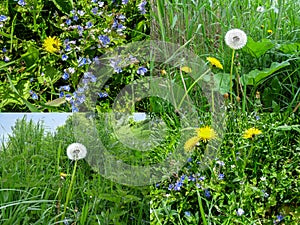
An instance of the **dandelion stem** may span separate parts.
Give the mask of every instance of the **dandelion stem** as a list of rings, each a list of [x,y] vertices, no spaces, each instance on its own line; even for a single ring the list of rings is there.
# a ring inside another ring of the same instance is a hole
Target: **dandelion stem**
[[[187,90],[188,91],[185,91],[184,95],[181,100],[178,106],[177,105],[177,110],[179,110],[182,105],[184,100],[187,96],[188,94],[198,81],[202,79],[209,71],[210,73],[210,70],[206,70],[208,71],[205,71],[202,75],[197,78]]]
[[[235,49],[233,49],[232,54],[231,64],[230,75],[230,100],[232,105],[233,101],[232,96],[233,92],[232,88],[233,80],[232,82],[233,78],[232,79],[233,75],[233,67],[234,61]]]
[[[71,180],[67,194],[66,199],[64,206],[64,211],[62,216],[62,220],[66,219],[65,218],[65,216],[67,208],[71,195],[72,187],[74,182],[77,165],[77,161],[79,160],[75,160],[75,163],[72,175]]]
[[[201,217],[204,225],[207,225],[207,220],[206,222],[205,214],[202,204],[202,200],[198,190],[197,191],[198,198],[198,202],[200,209]]]

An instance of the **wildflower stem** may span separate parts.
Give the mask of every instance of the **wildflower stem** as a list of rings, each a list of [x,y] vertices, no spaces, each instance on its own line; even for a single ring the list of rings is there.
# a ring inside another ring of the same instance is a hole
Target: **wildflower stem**
[[[233,49],[232,54],[231,64],[230,75],[230,98],[231,104],[233,103],[233,99],[232,96],[233,92],[232,88],[233,80],[232,82],[233,78],[233,67],[234,61],[235,49]]]
[[[202,79],[209,71],[210,73],[210,70],[209,69],[205,71],[202,75],[198,77],[199,78],[195,80],[192,84],[187,90],[182,98],[178,106],[177,107],[178,111],[180,109],[181,105],[182,105],[185,98],[186,98],[188,94],[198,81]]]
[[[64,211],[62,215],[62,220],[66,219],[65,218],[65,216],[68,204],[71,196],[71,192],[75,177],[76,170],[77,166],[77,161],[79,160],[75,160],[75,163],[72,175],[71,180],[67,194],[66,199],[64,206]]]
[[[245,157],[243,168],[243,173],[249,160],[252,154],[253,148],[254,147],[253,138],[252,138],[251,142],[251,146],[246,158]]]
[[[206,222],[205,214],[202,204],[202,200],[198,190],[197,191],[198,198],[198,202],[200,209],[201,216],[203,223],[203,225],[207,225],[207,220]]]

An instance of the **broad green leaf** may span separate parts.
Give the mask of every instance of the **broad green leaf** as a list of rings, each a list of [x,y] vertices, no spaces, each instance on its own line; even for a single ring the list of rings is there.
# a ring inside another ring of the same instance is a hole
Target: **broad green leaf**
[[[72,9],[74,8],[73,5],[73,1],[71,0],[52,0],[56,7],[62,12],[66,14],[69,14]]]
[[[250,37],[248,37],[247,45],[246,46],[245,51],[249,53],[254,57],[258,58],[263,55],[269,50],[275,46],[269,39],[265,39],[265,38],[258,42],[256,42]]]
[[[279,48],[279,50],[286,54],[294,54],[298,53],[299,55],[300,49],[300,43],[291,43],[287,44],[281,44]]]
[[[39,57],[39,50],[32,46],[30,46],[27,51],[26,53],[21,56],[22,58],[25,62],[27,68],[31,67],[38,59]]]
[[[13,83],[10,78],[8,74],[7,77],[9,81],[11,88],[13,91],[23,102],[29,109],[32,112],[39,112],[41,111],[32,104],[25,99],[20,95],[18,91],[13,84]]]
[[[283,61],[285,62],[277,63],[279,62],[274,62],[272,63],[270,68],[266,68],[263,70],[258,70],[256,69],[251,71],[247,74],[242,75],[241,80],[242,85],[256,85],[264,79],[275,72],[291,64],[287,61]]]

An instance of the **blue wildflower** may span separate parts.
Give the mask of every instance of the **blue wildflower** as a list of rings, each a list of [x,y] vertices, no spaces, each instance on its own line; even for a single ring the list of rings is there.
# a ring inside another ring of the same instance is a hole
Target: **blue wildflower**
[[[100,2],[100,0],[98,3],[99,7],[103,7],[104,6],[104,2]]]
[[[122,70],[120,66],[119,68],[119,63],[122,61],[119,59],[110,59],[110,64],[113,68],[116,73],[118,73],[122,72]]]
[[[221,172],[218,176],[219,181],[220,180],[223,180],[224,178],[224,174],[221,174]]]
[[[192,160],[193,160],[190,156],[187,161],[188,162],[192,162]]]
[[[147,68],[143,67],[139,67],[137,71],[137,74],[141,75],[145,75],[143,74],[147,73],[148,69],[147,71]]]
[[[78,21],[79,17],[76,15],[73,16],[73,21]]]
[[[58,89],[61,90],[70,91],[70,86],[69,85],[65,85],[63,86],[62,86]]]
[[[277,219],[272,222],[275,224],[277,224],[281,222],[284,218],[285,217],[281,215],[277,215],[276,217]]]
[[[108,45],[110,42],[110,40],[108,36],[104,35],[100,35],[99,37],[98,35],[98,38],[101,43],[105,48],[107,44]]]
[[[92,80],[90,81],[94,83],[98,80],[97,79],[95,75],[91,75],[90,80]]]
[[[62,60],[65,61],[68,59],[68,56],[65,54],[62,55]]]
[[[78,67],[80,67],[86,64],[87,64],[87,59],[85,58],[80,57],[78,61],[79,65],[78,63]]]
[[[31,84],[34,80],[34,78],[30,78],[29,82],[30,81]]]
[[[64,72],[64,74],[62,76],[63,79],[66,80],[69,78],[69,74],[66,72]]]
[[[7,20],[7,16],[4,15],[0,15],[0,22],[5,22]]]
[[[7,56],[4,56],[4,60],[5,62],[9,62],[10,60],[11,59]]]
[[[183,182],[185,179],[186,175],[182,175],[180,178],[180,182]]]
[[[236,213],[238,216],[242,216],[244,214],[244,210],[240,208],[238,208],[236,212]]]
[[[198,180],[201,181],[205,180],[205,176],[200,176]]]
[[[6,53],[7,51],[8,50],[4,47],[2,50],[3,53]]]
[[[208,199],[209,197],[210,199],[211,195],[208,189],[205,189],[205,195]]]
[[[77,96],[77,100],[80,104],[84,102],[86,98],[85,95],[80,95],[82,96]]]
[[[77,13],[81,16],[82,16],[86,13],[82,10],[78,10]]]
[[[38,96],[34,91],[30,90],[29,92],[32,98],[32,99],[37,100],[38,98]]]
[[[188,178],[188,180],[193,182],[197,180],[196,179],[194,176],[190,175]]]
[[[73,98],[72,97],[70,94],[66,94],[65,97],[66,100],[69,101]]]
[[[59,98],[65,97],[64,96],[64,92],[62,91],[60,91]]]
[[[191,215],[192,214],[188,211],[186,211],[184,212],[185,216],[190,217]]]
[[[98,95],[100,98],[104,98],[108,97],[108,93],[106,92],[102,92],[98,93]]]
[[[93,7],[91,11],[95,16],[98,12],[98,7],[94,7],[94,9]]]
[[[92,27],[93,26],[92,21],[91,23],[90,21],[86,23],[86,28],[88,29]]]
[[[78,24],[77,28],[79,32],[79,36],[81,36],[83,31],[83,27],[79,25]]]
[[[147,2],[148,1],[143,0],[138,6],[138,8],[141,14],[146,14],[146,7],[145,9]]]
[[[127,17],[121,14],[117,16],[117,19],[123,22],[124,22],[126,18]]]
[[[128,3],[129,0],[122,0],[122,4],[124,5]]]
[[[175,184],[174,189],[176,191],[180,191],[183,184],[181,181],[177,181]]]
[[[71,51],[72,49],[69,44],[67,44],[65,50],[66,51]]]
[[[68,70],[70,74],[74,74],[75,73],[75,69],[72,67],[70,67],[66,70]]]
[[[174,184],[170,184],[168,188],[168,190],[172,190],[174,188]]]
[[[72,21],[70,20],[72,19],[67,19],[66,22],[67,25],[70,25]]]
[[[26,3],[24,0],[19,0],[18,3],[19,5],[23,7],[24,5],[25,7]]]
[[[72,105],[72,112],[79,112],[79,109],[74,105]]]

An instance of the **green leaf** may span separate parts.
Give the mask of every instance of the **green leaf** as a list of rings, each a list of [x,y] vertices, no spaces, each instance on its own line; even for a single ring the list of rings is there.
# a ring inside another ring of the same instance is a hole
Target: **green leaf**
[[[27,68],[31,67],[38,59],[39,57],[39,50],[32,46],[30,46],[27,51],[26,53],[21,56],[22,58],[25,62]]]
[[[299,55],[300,49],[300,43],[291,43],[287,44],[281,44],[279,48],[279,50],[286,54],[294,54],[298,53]]]
[[[266,87],[263,92],[262,96],[262,100],[264,104],[265,107],[271,107],[273,98],[273,94],[271,88],[267,87]]]
[[[269,39],[265,39],[265,38],[258,42],[256,42],[250,37],[248,37],[248,39],[246,47],[244,51],[248,52],[249,53],[254,57],[258,58],[263,55],[269,50],[275,46]]]
[[[66,14],[69,14],[72,9],[74,8],[73,5],[73,1],[71,0],[52,0],[56,7],[62,12]]]
[[[270,68],[265,68],[265,69],[261,71],[256,69],[251,71],[247,74],[242,75],[241,77],[241,81],[242,85],[256,85],[264,79],[275,72],[291,64],[287,61],[283,61],[285,62],[277,63],[279,62],[274,62],[272,63]]]

